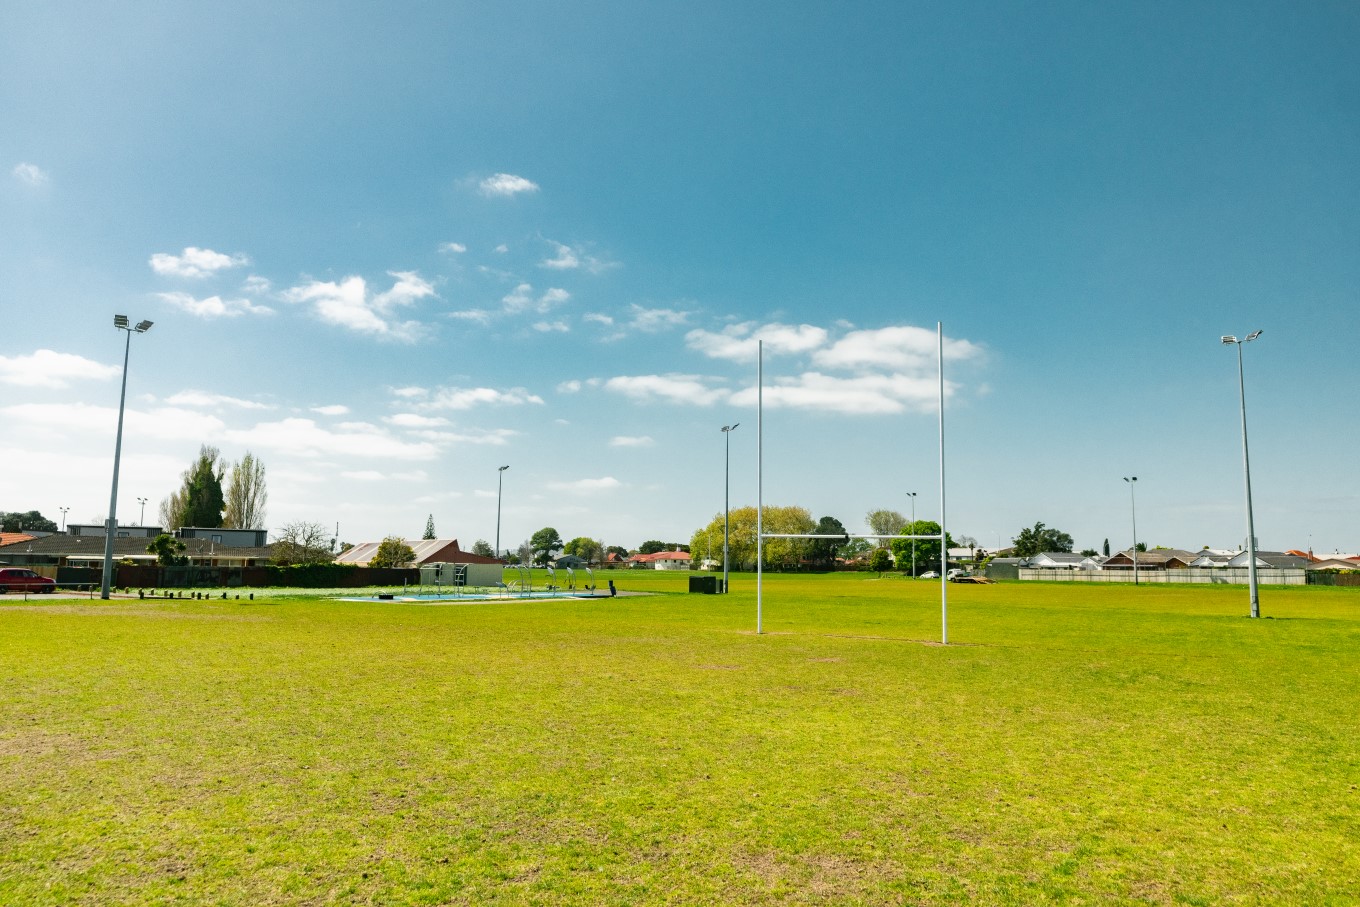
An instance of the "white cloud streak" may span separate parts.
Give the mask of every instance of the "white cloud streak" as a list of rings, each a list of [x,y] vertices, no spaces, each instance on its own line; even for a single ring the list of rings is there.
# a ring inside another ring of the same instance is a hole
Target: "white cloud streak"
[[[202,249],[190,246],[185,248],[180,255],[165,253],[154,253],[149,260],[150,267],[159,275],[195,279],[210,276],[220,271],[249,264],[249,259],[244,254],[229,255],[208,249]]]
[[[392,317],[396,309],[408,307],[422,299],[436,295],[433,286],[413,272],[388,272],[395,280],[391,289],[371,295],[363,278],[356,276],[345,278],[341,283],[316,281],[284,291],[283,297],[287,302],[310,305],[315,315],[324,322],[354,331],[407,342],[414,341],[422,334],[422,326],[416,321],[399,321]]]
[[[62,353],[47,349],[39,349],[30,354],[10,357],[0,355],[0,383],[25,387],[66,388],[74,380],[108,380],[118,377],[121,372],[118,366],[99,363],[74,354]]]
[[[752,321],[725,327],[719,332],[696,329],[686,334],[686,343],[689,348],[709,357],[733,361],[755,361],[759,341],[763,341],[766,352],[771,355],[807,353],[821,347],[827,342],[828,334],[825,329],[805,324],[796,326],[773,323],[757,327]]]
[[[521,176],[504,173],[497,173],[480,181],[478,185],[480,192],[486,197],[512,197],[520,194],[538,192],[540,187],[535,183]]]
[[[210,393],[196,390],[186,390],[177,393],[166,399],[166,403],[176,406],[227,407],[248,410],[267,410],[276,408],[267,404],[221,394]]]
[[[619,376],[606,380],[603,386],[607,390],[640,402],[660,400],[675,403],[685,403],[699,405],[708,405],[715,401],[721,392],[709,386],[703,377],[692,375],[670,374],[660,375]]]
[[[201,318],[237,317],[245,314],[266,315],[274,314],[274,310],[267,306],[259,305],[245,299],[225,299],[216,295],[201,299],[184,292],[165,292],[156,294],[160,299],[179,309]]]
[[[49,175],[38,166],[27,162],[21,162],[14,167],[11,172],[12,176],[25,184],[36,187],[46,185],[49,181]]]
[[[614,447],[633,448],[650,447],[655,444],[654,439],[649,436],[615,436],[609,440],[609,446]]]

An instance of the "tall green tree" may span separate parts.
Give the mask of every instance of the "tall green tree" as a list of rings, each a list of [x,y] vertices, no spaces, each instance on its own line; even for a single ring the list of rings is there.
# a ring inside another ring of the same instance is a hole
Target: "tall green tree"
[[[564,554],[580,557],[588,564],[595,564],[601,562],[603,555],[603,548],[598,541],[585,537],[578,537],[567,542],[563,549]]]
[[[873,551],[869,561],[869,569],[877,573],[881,576],[883,572],[891,570],[893,566],[893,560],[887,548],[878,548]]]
[[[432,514],[427,517],[427,521],[422,539],[425,540],[433,540],[437,538],[435,527]]]
[[[187,548],[183,542],[166,533],[162,533],[154,538],[147,548],[148,553],[156,555],[158,564],[162,566],[174,566],[186,564],[189,559],[181,554]]]
[[[474,544],[470,552],[480,556],[489,557],[495,557],[495,554],[490,543],[483,539],[478,539]]]
[[[241,459],[232,464],[228,477],[222,519],[223,525],[234,528],[255,529],[264,529],[267,503],[266,471],[263,463],[248,450]]]
[[[181,487],[160,503],[160,514],[163,529],[172,530],[185,526],[215,528],[223,525],[222,517],[225,506],[222,484],[225,470],[217,447],[203,444],[195,460],[183,474]]]
[[[834,539],[813,539],[808,546],[808,558],[816,565],[825,569],[834,566],[836,556],[838,550],[844,542]],[[812,531],[820,535],[846,535],[847,531],[839,520],[830,516],[823,516]]]
[[[755,569],[757,555],[757,508],[748,506],[731,510],[729,516],[730,527],[728,544],[730,561],[729,570]],[[816,525],[806,508],[794,506],[771,506],[764,509],[764,532],[769,533],[811,533]],[[765,568],[794,568],[807,555],[809,539],[768,539],[763,548]],[[695,531],[686,550],[706,552],[711,540],[712,558],[721,565],[724,515],[719,511],[707,525]],[[657,550],[667,550],[673,546],[666,546]]]
[[[1032,557],[1043,552],[1072,552],[1073,540],[1069,534],[1052,527],[1048,527],[1042,522],[1036,522],[1035,526],[1022,529],[1018,536],[1013,539],[1014,555],[1018,557]]]
[[[533,560],[541,566],[547,564],[553,557],[553,552],[563,549],[563,542],[560,535],[556,529],[551,527],[544,527],[532,535],[529,541],[533,554]]]
[[[941,544],[938,539],[917,539],[899,538],[892,541],[892,551],[899,569],[910,570],[913,563],[913,550],[916,574],[932,570],[943,572]],[[919,520],[914,523],[908,523],[901,531],[902,536],[919,535],[939,535],[941,528],[938,522],[923,520]],[[954,547],[953,537],[946,534],[945,548]]]

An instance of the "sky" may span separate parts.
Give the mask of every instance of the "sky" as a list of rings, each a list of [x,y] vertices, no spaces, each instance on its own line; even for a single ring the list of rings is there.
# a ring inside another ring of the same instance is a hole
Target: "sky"
[[[509,549],[543,527],[633,548],[645,540],[684,541],[723,509],[727,447],[733,508],[757,502],[756,343],[764,340],[763,501],[837,517],[854,533],[875,508],[938,520],[941,511],[936,324],[944,331],[945,518],[950,532],[995,547],[1039,520],[1073,535],[1077,548],[1128,547],[1134,530],[1149,546],[1237,548],[1246,538],[1237,353],[1219,337],[1263,331],[1243,352],[1256,533],[1262,549],[1360,552],[1356,343],[1360,293],[1360,7],[1350,2],[585,3],[6,4],[0,25],[0,509],[94,523],[107,517],[125,340],[112,315],[155,323],[131,338],[117,519],[148,524],[205,442],[233,461],[251,451],[268,469],[267,527],[317,521],[351,542],[420,535],[432,514],[439,537],[495,541]]]

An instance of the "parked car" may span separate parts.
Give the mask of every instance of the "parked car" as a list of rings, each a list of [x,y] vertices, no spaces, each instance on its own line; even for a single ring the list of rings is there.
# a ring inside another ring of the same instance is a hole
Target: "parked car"
[[[0,569],[0,595],[12,591],[51,593],[55,590],[55,581],[25,568],[6,567]]]
[[[936,579],[940,578],[940,574],[935,571],[928,571],[919,575],[919,579]]]

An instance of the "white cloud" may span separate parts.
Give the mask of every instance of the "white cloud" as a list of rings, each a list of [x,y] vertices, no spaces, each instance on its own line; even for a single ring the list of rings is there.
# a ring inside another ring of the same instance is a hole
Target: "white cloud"
[[[879,329],[852,331],[825,349],[818,350],[813,356],[814,362],[823,367],[853,370],[885,368],[914,373],[933,373],[937,368],[938,341],[936,331],[914,326],[893,326]],[[967,341],[944,338],[944,355],[947,360],[955,361],[979,357],[982,352],[980,347]]]
[[[587,322],[597,323],[606,326],[610,326],[614,324],[614,319],[608,315],[600,313],[588,313],[583,316],[583,320]]]
[[[205,318],[234,317],[245,314],[272,315],[274,310],[269,307],[255,304],[245,299],[224,299],[216,295],[199,300],[190,294],[182,292],[163,292],[156,295],[173,306],[196,316]]]
[[[934,376],[896,374],[841,377],[809,372],[798,376],[778,379],[764,387],[764,403],[767,407],[820,410],[851,414],[892,414],[909,410],[917,412],[935,412],[938,404],[938,381]],[[729,402],[734,405],[755,406],[757,402],[756,388],[745,388],[730,395]],[[951,394],[955,387],[946,381],[946,394]]]
[[[440,252],[451,254],[461,254],[466,252],[467,248],[464,244],[456,242],[446,242],[440,244],[438,248]]]
[[[427,396],[429,392],[428,389],[416,386],[409,386],[400,388],[393,388],[391,391],[393,395],[401,398],[408,399]]]
[[[494,253],[500,254],[504,254],[508,253],[509,249],[507,244],[502,243],[496,246],[493,250]]]
[[[609,446],[614,447],[649,447],[654,445],[654,440],[649,436],[615,436],[609,440]]]
[[[166,403],[177,406],[200,406],[204,407],[225,406],[251,410],[266,410],[275,408],[270,405],[240,398],[194,390],[186,390],[177,393],[166,399]]]
[[[621,483],[613,477],[606,476],[599,478],[590,478],[571,481],[555,481],[546,483],[546,487],[550,490],[574,494],[588,494],[611,490],[621,487]]]
[[[0,383],[28,387],[65,388],[71,380],[105,380],[118,377],[122,372],[117,365],[105,365],[77,355],[57,352],[46,349],[40,349],[30,354],[11,357],[0,355]]]
[[[413,272],[394,272],[387,272],[396,280],[390,290],[371,295],[363,278],[356,276],[345,278],[341,283],[316,281],[284,291],[283,298],[290,302],[310,304],[314,312],[322,321],[356,331],[408,342],[418,339],[423,327],[415,321],[397,321],[391,317],[395,309],[413,305],[418,300],[436,295],[433,286]]]
[[[678,310],[661,308],[651,309],[635,304],[630,304],[630,326],[635,330],[647,333],[657,333],[661,331],[683,325],[691,313]]]
[[[700,329],[692,330],[686,336],[686,343],[689,348],[710,357],[735,361],[751,361],[756,358],[759,341],[763,341],[766,352],[773,355],[805,353],[817,349],[826,343],[828,336],[826,329],[806,324],[796,326],[773,323],[757,327],[753,321],[724,327],[719,333]]]
[[[384,481],[387,477],[381,472],[374,470],[357,470],[355,471],[343,471],[339,474],[344,478],[357,481],[372,482]]]
[[[0,410],[8,422],[40,427],[55,435],[78,433],[105,428],[111,435],[116,425],[118,409],[114,406],[99,406],[82,403],[62,404],[20,404]],[[125,436],[159,440],[200,440],[218,437],[226,426],[216,417],[189,410],[172,407],[162,407],[148,410],[129,408],[125,410]]]
[[[456,311],[447,313],[447,317],[458,320],[462,320],[485,325],[491,321],[492,315],[490,311],[482,309]]]
[[[509,429],[491,429],[489,430],[454,431],[426,430],[414,430],[409,433],[415,437],[446,445],[476,445],[503,446],[519,433]]]
[[[521,176],[504,173],[498,173],[482,180],[478,185],[482,194],[489,197],[510,197],[518,194],[537,192],[540,187],[535,183]]]
[[[274,422],[260,423],[249,429],[226,432],[226,439],[252,449],[276,450],[292,455],[312,458],[339,455],[409,461],[433,460],[439,455],[437,445],[424,441],[411,442],[399,439],[373,426],[362,423],[345,423],[330,429],[318,426],[314,420],[294,417]]]
[[[670,402],[708,405],[714,401],[719,392],[709,387],[701,376],[669,374],[661,375],[617,376],[604,382],[605,389],[640,401],[664,400]]]
[[[541,267],[560,270],[575,269],[580,267],[581,261],[575,250],[570,246],[548,240],[557,249],[554,257],[540,262]]]
[[[350,410],[348,406],[341,404],[332,404],[312,407],[311,411],[322,415],[331,416],[339,416],[348,414]]]
[[[242,291],[257,295],[263,295],[268,293],[272,289],[272,285],[269,279],[259,275],[252,274],[248,276],[242,285]]]
[[[521,283],[502,299],[504,312],[514,314],[529,311],[545,314],[553,308],[570,300],[570,293],[560,288],[550,288],[535,298],[532,285],[525,283]]]
[[[14,167],[11,172],[13,177],[31,186],[42,186],[50,180],[48,174],[36,165],[22,161]]]
[[[426,416],[414,413],[400,413],[384,418],[385,422],[398,427],[409,428],[429,428],[449,425],[449,420],[443,417],[433,416]]]
[[[550,322],[542,321],[534,323],[532,326],[534,330],[544,333],[556,332],[565,333],[570,331],[569,327],[564,321],[558,321]]]
[[[567,381],[562,382],[557,385],[556,389],[558,393],[568,394],[580,392],[583,383],[580,380],[572,379]]]
[[[200,249],[192,246],[185,248],[179,256],[167,253],[154,253],[149,260],[150,266],[158,275],[191,278],[201,278],[214,274],[219,271],[249,264],[249,259],[244,254],[228,255],[208,249]]]
[[[542,398],[529,392],[523,388],[514,388],[504,391],[483,387],[474,388],[442,387],[437,389],[421,402],[414,405],[423,410],[442,410],[461,411],[484,405],[507,405],[544,404]]]

